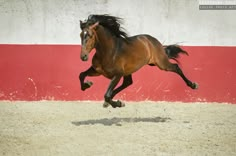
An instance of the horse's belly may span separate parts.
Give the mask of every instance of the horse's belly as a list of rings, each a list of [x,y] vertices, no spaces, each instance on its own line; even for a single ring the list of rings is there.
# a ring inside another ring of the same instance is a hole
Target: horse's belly
[[[107,78],[110,79],[113,77],[114,77],[115,74],[112,72],[104,69],[100,66],[97,66],[93,68],[97,71],[95,72],[97,72]]]
[[[143,65],[139,66],[135,66],[131,68],[125,68],[124,71],[123,75],[129,75],[139,70]]]

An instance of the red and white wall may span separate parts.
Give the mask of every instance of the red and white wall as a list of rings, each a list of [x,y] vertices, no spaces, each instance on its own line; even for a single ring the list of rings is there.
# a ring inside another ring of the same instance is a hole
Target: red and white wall
[[[147,33],[155,37],[165,44],[180,43],[190,55],[180,57],[181,66],[186,76],[191,80],[196,82],[200,85],[198,90],[192,90],[186,86],[181,78],[177,74],[161,71],[155,67],[144,67],[133,75],[134,79],[133,85],[119,94],[116,98],[135,101],[149,100],[160,101],[175,101],[192,102],[196,101],[236,103],[236,77],[234,69],[236,66],[236,41],[235,37],[236,31],[235,11],[212,11],[199,11],[198,0],[146,0],[145,2],[142,0],[129,1],[125,0],[54,0],[47,1],[41,0],[36,1],[32,0],[12,0],[10,1],[0,1],[0,96],[0,100],[103,100],[103,95],[110,81],[102,77],[87,78],[94,82],[93,86],[84,92],[81,91],[78,76],[80,72],[85,70],[90,66],[91,56],[89,62],[82,62],[79,57],[80,53],[80,31],[79,20],[83,20],[90,14],[109,14],[125,18],[125,22],[123,26],[127,31],[131,35]]]

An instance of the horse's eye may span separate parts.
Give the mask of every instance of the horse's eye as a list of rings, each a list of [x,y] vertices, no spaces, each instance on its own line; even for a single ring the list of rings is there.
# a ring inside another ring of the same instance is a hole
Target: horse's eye
[[[84,38],[86,38],[90,35],[89,34],[86,30],[84,33]]]

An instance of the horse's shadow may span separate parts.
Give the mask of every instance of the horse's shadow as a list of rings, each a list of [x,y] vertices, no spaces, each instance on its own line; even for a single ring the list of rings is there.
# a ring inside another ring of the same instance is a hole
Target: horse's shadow
[[[110,126],[114,125],[118,126],[122,126],[121,122],[122,123],[133,123],[144,122],[157,123],[162,122],[166,122],[172,119],[170,118],[155,117],[151,118],[119,118],[113,117],[115,118],[109,118],[111,119],[106,118],[94,120],[77,121],[72,122],[72,124],[77,125],[75,126],[92,125],[101,124],[105,126]]]

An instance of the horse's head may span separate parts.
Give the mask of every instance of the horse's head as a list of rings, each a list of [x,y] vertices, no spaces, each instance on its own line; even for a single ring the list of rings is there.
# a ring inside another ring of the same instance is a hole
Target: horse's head
[[[94,24],[87,26],[84,24],[86,23],[80,22],[80,26],[82,30],[81,35],[80,33],[82,47],[81,51],[81,55],[80,56],[82,61],[86,61],[88,60],[88,56],[89,54],[95,46],[97,41],[97,38],[96,29],[99,24],[99,22],[97,22]]]

